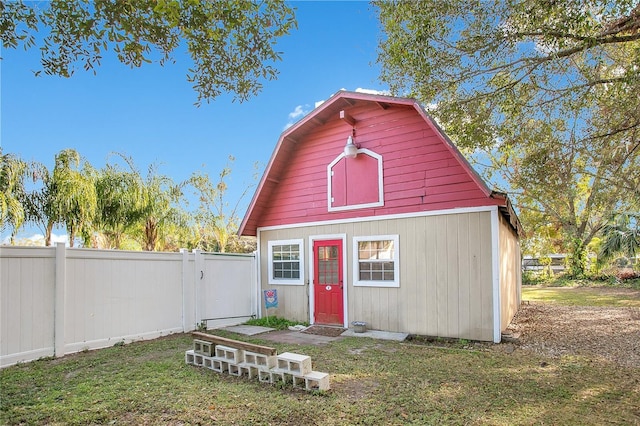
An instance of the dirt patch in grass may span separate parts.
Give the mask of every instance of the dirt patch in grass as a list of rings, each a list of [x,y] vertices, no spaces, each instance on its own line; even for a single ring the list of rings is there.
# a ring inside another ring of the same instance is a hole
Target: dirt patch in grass
[[[556,358],[566,355],[579,355],[599,358],[614,362],[619,365],[640,368],[640,308],[630,307],[570,306],[546,303],[532,303],[523,305],[509,327],[509,331],[520,335],[515,345],[521,349],[535,352],[542,355]]]
[[[369,398],[373,396],[380,385],[378,382],[370,378],[364,378],[360,377],[354,378],[345,378],[343,379],[334,375],[332,387],[334,392],[345,396],[348,400],[353,402]]]
[[[341,335],[346,329],[339,327],[317,326],[315,325],[310,327],[303,331],[303,333],[331,337],[337,337]]]

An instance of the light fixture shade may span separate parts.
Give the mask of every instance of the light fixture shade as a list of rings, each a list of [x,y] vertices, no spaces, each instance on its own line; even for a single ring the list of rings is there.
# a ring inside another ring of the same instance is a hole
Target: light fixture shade
[[[358,151],[358,147],[354,144],[352,136],[350,135],[347,140],[347,142],[344,148],[344,153],[345,157],[350,158],[355,158],[357,155]]]

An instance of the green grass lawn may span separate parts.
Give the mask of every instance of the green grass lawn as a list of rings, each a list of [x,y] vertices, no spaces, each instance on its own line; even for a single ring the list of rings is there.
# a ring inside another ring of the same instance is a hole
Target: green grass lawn
[[[640,307],[640,290],[611,287],[557,287],[535,286],[523,286],[522,291],[522,300],[527,301],[556,303],[565,305],[582,306],[602,306],[625,307]]]
[[[192,347],[192,336],[181,334],[160,339],[67,356],[61,359],[46,359],[0,370],[0,424],[276,424],[295,425],[324,424],[484,424],[499,425],[528,424],[640,424],[638,370],[583,357],[546,358],[523,351],[505,351],[505,345],[488,346],[486,350],[447,348],[351,337],[325,346],[295,346],[275,343],[279,353],[290,351],[311,356],[316,370],[330,372],[332,389],[327,392],[310,393],[288,387],[281,388],[184,364],[184,351]],[[640,291],[610,287],[542,287],[524,286],[523,300],[590,306],[640,307]],[[275,344],[254,337],[224,335],[270,346]]]
[[[330,372],[332,390],[313,393],[263,384],[256,381],[219,374],[207,369],[184,364],[184,351],[192,347],[192,337],[182,334],[159,339],[14,366],[0,371],[0,424],[260,424],[264,425],[401,424],[637,424],[640,420],[637,402],[640,398],[638,371],[584,358],[545,359],[519,350],[509,353],[500,345],[484,350],[447,349],[364,338],[349,338],[324,346],[275,345],[279,353],[290,351],[311,356],[316,370]],[[261,339],[242,337],[250,342],[274,345]]]

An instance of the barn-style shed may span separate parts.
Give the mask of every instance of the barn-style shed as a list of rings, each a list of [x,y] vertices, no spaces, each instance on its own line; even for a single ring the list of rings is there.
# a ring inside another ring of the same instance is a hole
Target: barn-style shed
[[[506,195],[491,191],[458,150],[416,100],[340,91],[282,134],[240,227],[240,235],[257,236],[260,289],[278,289],[278,317],[349,327],[350,321],[364,321],[373,329],[424,335],[500,342],[501,334],[519,308],[521,283],[519,238],[521,227]]]

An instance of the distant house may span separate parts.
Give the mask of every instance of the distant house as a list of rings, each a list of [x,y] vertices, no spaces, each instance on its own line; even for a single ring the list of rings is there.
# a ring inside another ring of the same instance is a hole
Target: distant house
[[[365,321],[369,328],[423,335],[499,342],[520,303],[521,277],[519,234],[521,226],[505,194],[491,191],[444,133],[416,100],[341,91],[282,134],[240,227],[240,234],[258,237],[259,281],[261,289],[277,289],[279,303],[276,315],[291,319],[348,327],[351,321]]]

